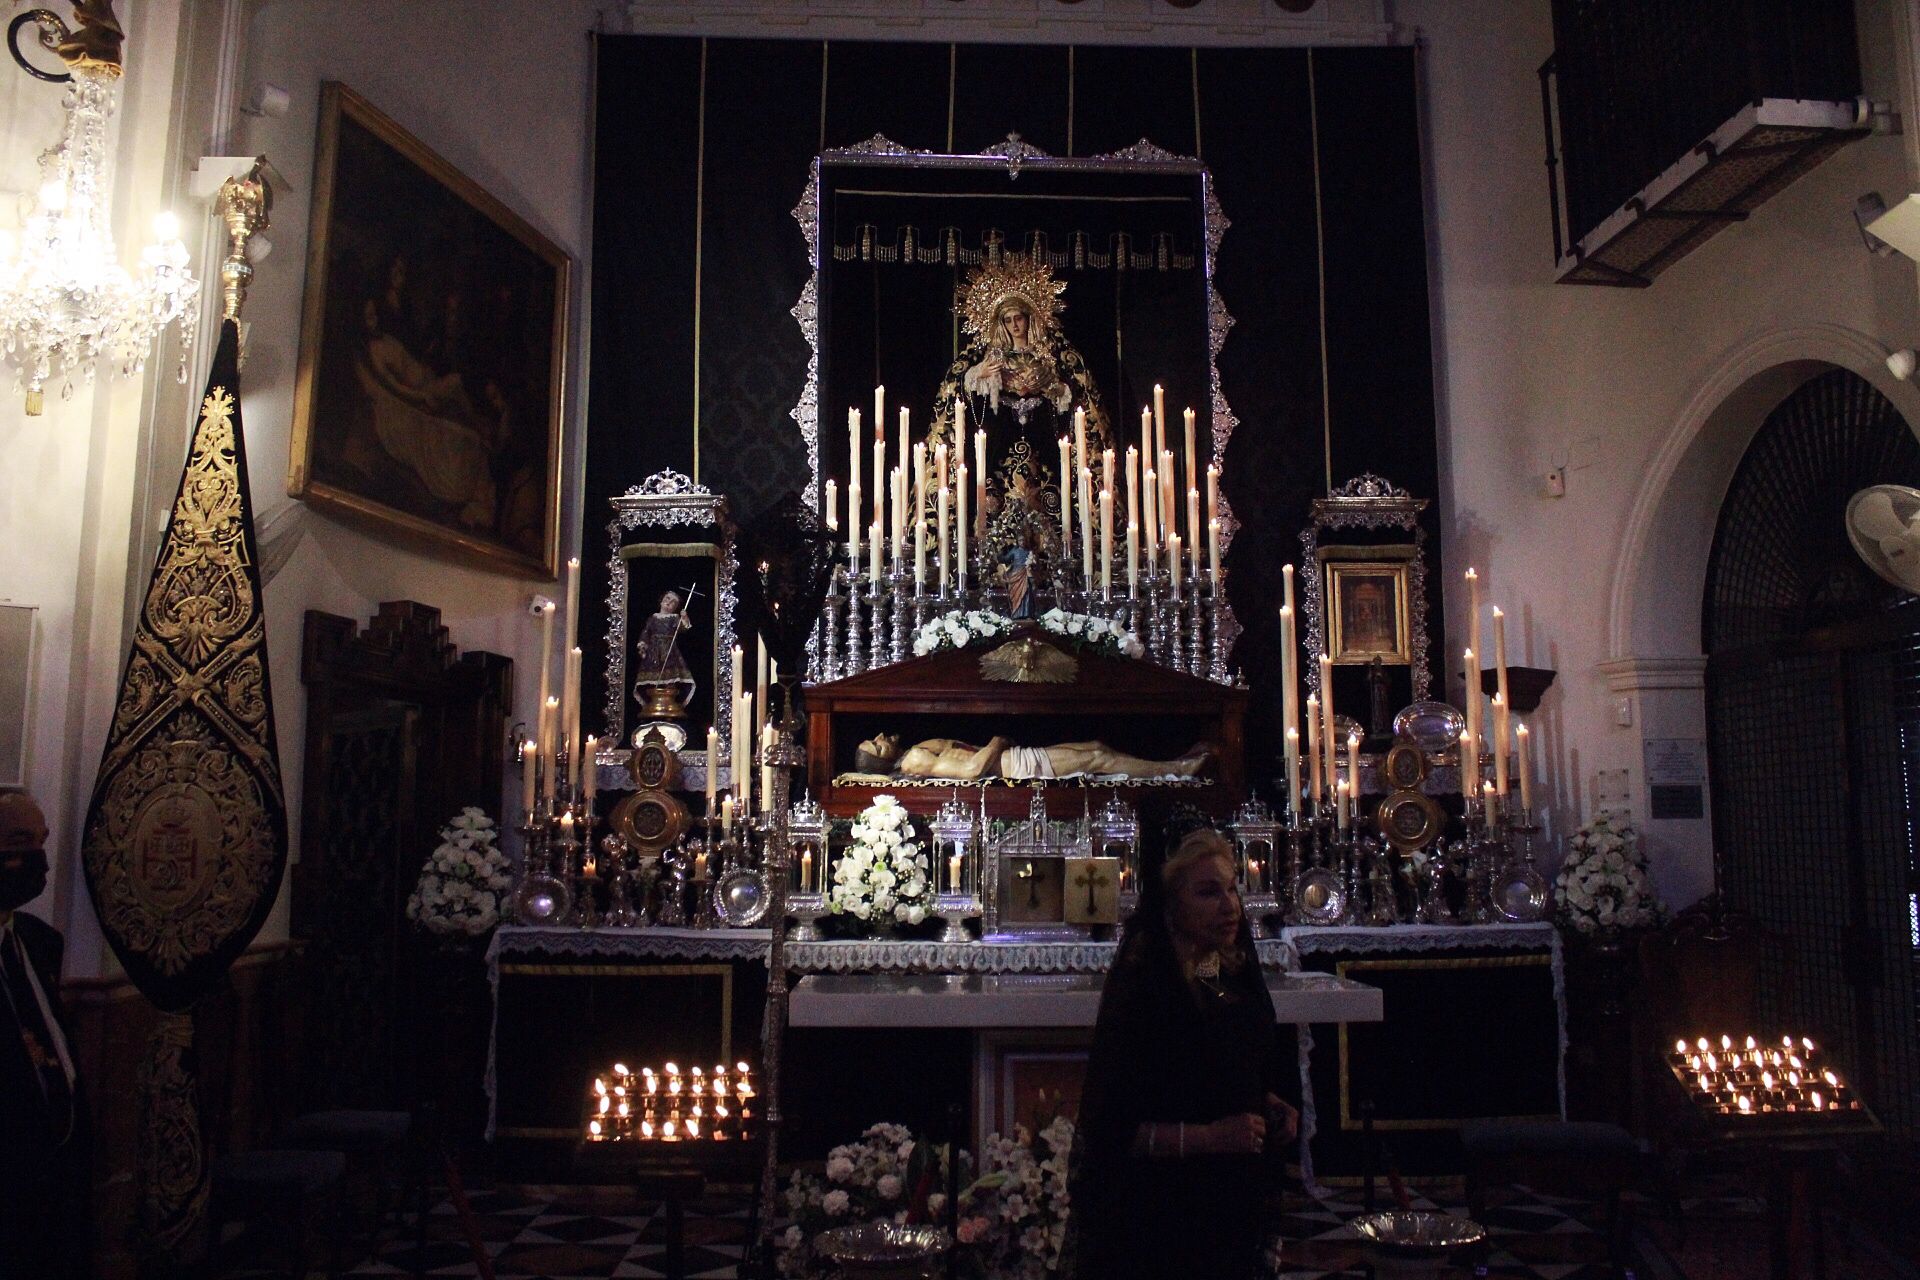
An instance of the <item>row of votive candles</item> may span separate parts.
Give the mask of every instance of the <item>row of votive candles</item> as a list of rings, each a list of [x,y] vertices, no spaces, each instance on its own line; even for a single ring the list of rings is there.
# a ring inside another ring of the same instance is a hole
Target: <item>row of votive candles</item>
[[[1690,1043],[1677,1039],[1669,1063],[1691,1088],[1697,1104],[1720,1114],[1733,1115],[1857,1111],[1863,1107],[1836,1072],[1815,1062],[1818,1048],[1810,1038],[1783,1036],[1777,1046],[1746,1036],[1738,1045],[1731,1036],[1722,1035],[1716,1043],[1703,1036]]]
[[[747,1063],[737,1063],[731,1072],[724,1065],[716,1066],[710,1076],[697,1065],[683,1075],[676,1063],[668,1062],[659,1073],[646,1066],[636,1075],[617,1062],[609,1073],[595,1078],[588,1108],[587,1135],[588,1141],[723,1141],[745,1137],[753,1114],[753,1100],[757,1095]]]

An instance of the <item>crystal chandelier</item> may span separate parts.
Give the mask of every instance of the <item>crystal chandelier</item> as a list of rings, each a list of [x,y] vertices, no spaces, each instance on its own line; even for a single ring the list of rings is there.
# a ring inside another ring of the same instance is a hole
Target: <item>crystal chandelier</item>
[[[157,217],[152,240],[132,273],[118,263],[108,219],[107,124],[113,110],[120,77],[120,31],[107,0],[84,0],[74,5],[80,26],[72,30],[45,9],[23,14],[9,29],[9,50],[18,64],[38,78],[66,82],[64,138],[40,157],[43,184],[17,238],[0,228],[0,356],[15,367],[15,394],[23,393],[28,416],[42,413],[46,383],[59,377],[63,396],[70,396],[76,368],[90,386],[97,358],[111,357],[123,374],[138,374],[162,331],[188,315],[199,296],[200,284],[187,270],[188,256],[172,214]],[[38,70],[21,56],[16,40],[24,19],[37,21],[41,45],[57,53],[69,69],[63,77]],[[184,381],[193,329],[182,322],[179,378]]]

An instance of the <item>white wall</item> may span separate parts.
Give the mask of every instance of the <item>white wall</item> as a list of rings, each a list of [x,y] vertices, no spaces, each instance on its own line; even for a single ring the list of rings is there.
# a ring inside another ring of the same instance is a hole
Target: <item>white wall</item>
[[[1042,0],[979,3],[893,5],[882,28],[870,3],[713,3],[620,5],[621,26],[733,34],[1221,43],[1374,38],[1415,28],[1424,42],[1436,357],[1449,575],[1475,563],[1514,619],[1513,660],[1561,672],[1536,722],[1560,830],[1587,812],[1596,769],[1627,767],[1638,780],[1642,732],[1697,733],[1698,697],[1678,660],[1698,655],[1699,562],[1727,471],[1777,389],[1766,368],[1841,363],[1874,378],[1919,422],[1920,398],[1877,368],[1885,349],[1920,341],[1912,266],[1863,254],[1849,216],[1855,195],[1876,188],[1893,197],[1917,187],[1914,137],[1874,137],[1849,148],[1639,292],[1552,285],[1535,69],[1552,46],[1545,0],[1342,1],[1335,22],[1298,22],[1255,0],[1211,0],[1185,13],[1148,0],[1065,6]],[[577,257],[565,527],[576,527],[587,269],[591,0],[550,3],[449,0],[426,13],[356,0],[129,0],[129,98],[120,125],[126,162],[114,205],[125,252],[202,147],[268,154],[296,188],[281,194],[251,300],[244,409],[257,514],[270,517],[284,499],[315,118],[322,79],[348,82]],[[56,886],[48,909],[76,941],[75,974],[107,971],[73,866],[73,849],[126,642],[125,593],[143,579],[152,529],[177,477],[188,402],[154,378],[22,419],[16,401],[0,399],[0,434],[10,463],[0,478],[0,597],[42,606],[32,745],[34,785],[55,817]],[[534,639],[522,607],[538,584],[458,567],[308,516],[308,535],[266,593],[281,747],[297,846],[304,701],[298,666],[302,613],[312,607],[364,620],[383,599],[412,598],[440,607],[458,646],[503,652],[516,660],[516,715],[530,714]],[[58,132],[57,91],[0,75],[0,190],[33,188],[32,156]],[[1909,18],[1899,0],[1859,0],[1871,96],[1893,99],[1917,126]],[[1654,824],[1661,884],[1680,901],[1704,887],[1704,831],[1691,824]],[[285,119],[228,117],[220,78],[285,86],[294,104]],[[1568,496],[1545,498],[1539,477],[1552,465],[1571,466]],[[1631,730],[1613,723],[1621,695],[1637,719]],[[266,936],[285,933],[284,900]]]

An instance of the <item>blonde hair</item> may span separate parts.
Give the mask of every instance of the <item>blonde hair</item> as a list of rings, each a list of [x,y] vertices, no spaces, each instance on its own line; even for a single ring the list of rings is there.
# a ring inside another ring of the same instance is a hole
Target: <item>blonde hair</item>
[[[1221,832],[1209,827],[1201,827],[1185,835],[1162,865],[1159,878],[1165,895],[1167,911],[1171,912],[1184,880],[1199,863],[1210,858],[1217,858],[1225,865],[1229,882],[1237,882],[1237,860],[1232,843]],[[1229,948],[1220,955],[1222,967],[1230,972],[1239,970],[1244,959],[1236,948]],[[1186,976],[1191,980],[1194,975],[1189,971]]]

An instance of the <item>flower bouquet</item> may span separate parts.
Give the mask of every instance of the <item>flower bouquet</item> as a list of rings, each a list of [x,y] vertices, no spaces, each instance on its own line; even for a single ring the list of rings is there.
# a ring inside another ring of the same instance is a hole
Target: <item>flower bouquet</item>
[[[1050,633],[1068,640],[1077,648],[1137,659],[1144,656],[1144,647],[1135,634],[1111,620],[1054,608],[1039,617],[1040,625]]]
[[[850,843],[834,860],[827,906],[830,913],[875,926],[890,924],[918,925],[927,919],[933,904],[934,886],[929,874],[928,857],[913,828],[911,815],[894,795],[881,794],[852,823]]]
[[[468,805],[440,831],[441,842],[427,860],[406,905],[406,916],[430,933],[453,937],[482,937],[501,921],[501,906],[513,885],[512,869],[497,844],[497,827],[482,809]]]
[[[1009,634],[1016,628],[1013,618],[988,610],[955,610],[933,618],[915,630],[912,645],[913,655],[922,656]],[[1144,647],[1136,635],[1112,620],[1053,608],[1036,619],[1042,630],[1069,642],[1071,647],[1138,659],[1144,655]]]
[[[1570,838],[1568,854],[1556,878],[1555,893],[1561,925],[1584,937],[1605,936],[1657,925],[1664,915],[1652,887],[1637,831],[1628,823],[1616,823],[1604,813],[1584,825]]]
[[[923,656],[950,648],[959,648],[975,642],[1010,633],[1013,627],[1012,619],[996,612],[981,610],[953,610],[931,619],[917,628],[913,636],[912,649],[914,656]]]

